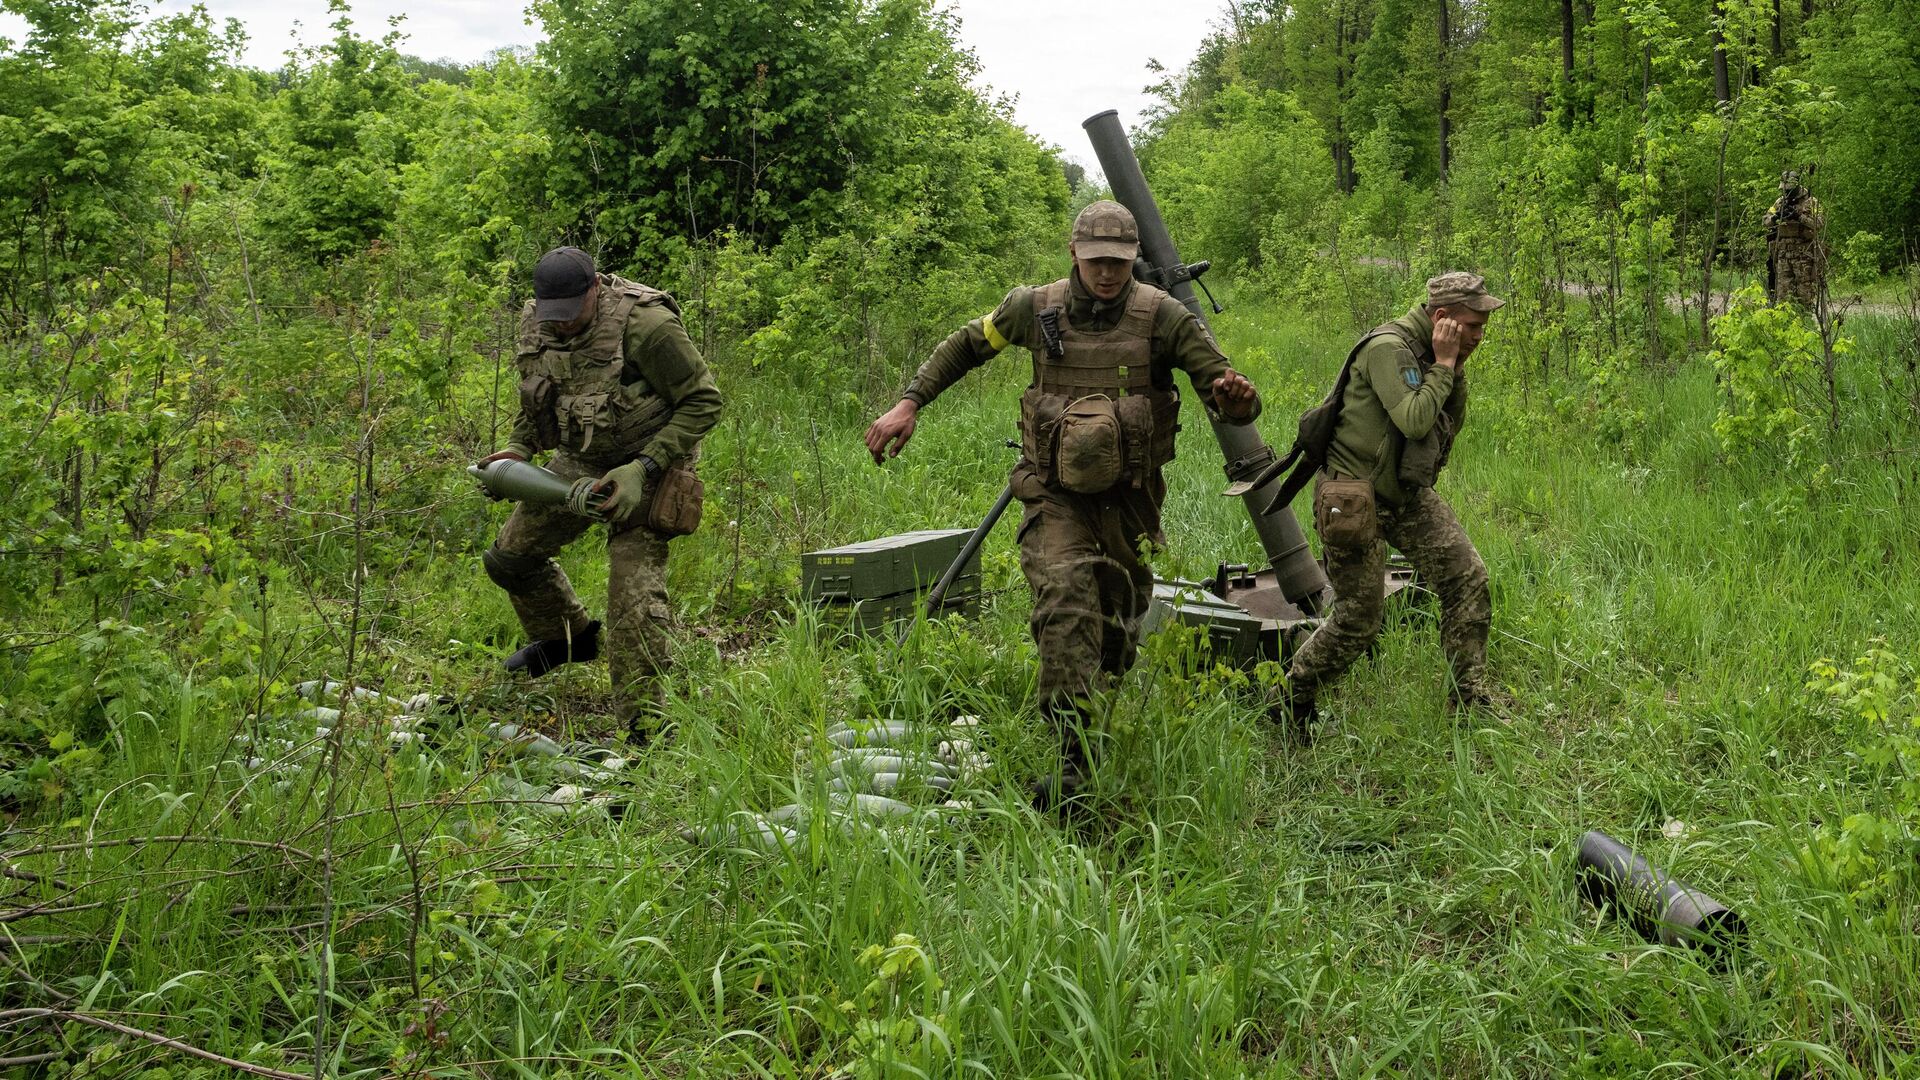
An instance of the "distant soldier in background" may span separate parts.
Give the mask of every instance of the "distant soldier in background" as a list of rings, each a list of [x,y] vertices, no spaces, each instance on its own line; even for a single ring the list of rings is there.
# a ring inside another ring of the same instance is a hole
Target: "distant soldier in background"
[[[1390,543],[1410,559],[1424,584],[1438,594],[1441,608],[1440,639],[1450,667],[1448,706],[1456,712],[1505,704],[1485,673],[1491,610],[1487,568],[1446,500],[1433,489],[1467,413],[1466,362],[1482,339],[1489,315],[1505,302],[1487,293],[1479,275],[1453,271],[1428,280],[1426,302],[1363,336],[1353,348],[1336,389],[1340,406],[1326,460],[1315,485],[1314,520],[1335,594],[1333,613],[1294,654],[1287,672],[1287,698],[1274,702],[1272,718],[1303,738],[1316,717],[1318,692],[1365,654],[1383,627],[1385,545]]]
[[[1233,424],[1248,424],[1259,414],[1259,399],[1251,383],[1231,367],[1203,326],[1181,302],[1131,276],[1140,241],[1132,212],[1105,199],[1087,206],[1074,221],[1069,249],[1075,265],[1070,277],[1046,285],[1013,289],[992,313],[972,321],[941,343],[912,379],[900,402],[870,425],[865,444],[877,464],[900,452],[914,433],[918,411],[964,375],[1014,344],[1031,351],[1034,377],[1021,403],[1022,454],[1010,482],[1025,511],[1018,535],[1022,570],[1035,597],[1030,626],[1039,654],[1038,707],[1061,739],[1062,771],[1034,785],[1034,804],[1049,809],[1080,790],[1090,764],[1084,728],[1093,695],[1131,669],[1153,579],[1141,549],[1164,544],[1160,515],[1166,489],[1161,469],[1173,458],[1180,403],[1173,372],[1183,369],[1209,415]]]
[[[1826,255],[1824,244],[1824,219],[1819,203],[1802,184],[1797,171],[1787,170],[1781,176],[1779,196],[1764,217],[1768,247],[1768,298],[1773,303],[1793,302],[1811,311],[1816,307],[1824,286]]]
[[[609,523],[608,656],[611,679],[632,739],[638,745],[656,734],[668,656],[665,576],[669,537],[692,531],[698,522],[698,483],[690,471],[700,440],[717,422],[723,403],[714,380],[681,324],[677,302],[665,292],[596,270],[590,254],[565,246],[543,255],[533,273],[534,298],[523,310],[515,360],[520,374],[521,409],[507,448],[482,460],[530,460],[539,450],[557,451],[546,467],[566,481],[599,475],[600,514]],[[506,668],[537,677],[564,663],[593,660],[599,653],[602,624],[589,616],[553,556],[592,527],[592,520],[562,508],[522,503],[516,507],[482,562],[489,577],[507,592],[530,642],[507,659]]]

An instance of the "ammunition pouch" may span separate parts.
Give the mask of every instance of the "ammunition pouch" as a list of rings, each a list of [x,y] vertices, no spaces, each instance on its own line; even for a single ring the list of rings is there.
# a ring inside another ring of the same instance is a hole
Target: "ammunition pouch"
[[[631,460],[654,434],[665,426],[673,411],[664,398],[651,392],[644,382],[615,390],[557,396],[552,412],[560,444],[589,464],[610,466]]]
[[[1409,489],[1433,487],[1441,470],[1447,462],[1455,435],[1452,417],[1445,413],[1441,413],[1428,433],[1420,439],[1407,441],[1403,449],[1396,476],[1401,484]]]
[[[612,394],[606,391],[590,393],[560,395],[556,402],[557,421],[563,438],[570,450],[582,454],[589,453],[597,430],[612,428],[614,416],[608,407]]]
[[[1177,393],[1167,391],[1125,395],[1114,401],[1115,409],[1127,450],[1127,472],[1134,485],[1140,486],[1151,471],[1163,467],[1173,459],[1177,432],[1179,399]]]
[[[1068,491],[1084,494],[1095,494],[1107,491],[1119,483],[1127,470],[1128,459],[1126,442],[1115,401],[1103,395],[1089,395],[1068,403],[1054,427],[1053,460],[1056,480]]]
[[[691,534],[697,530],[702,520],[704,504],[704,484],[691,464],[681,462],[665,470],[657,479],[645,512],[644,523],[649,529],[669,537]]]
[[[1374,489],[1371,481],[1366,479],[1339,478],[1323,472],[1315,489],[1314,510],[1315,527],[1326,547],[1362,548],[1379,538],[1379,530]]]
[[[522,593],[535,584],[540,574],[545,571],[550,561],[547,557],[507,552],[496,545],[483,552],[482,559],[483,566],[489,578],[498,586],[510,593]]]
[[[1044,482],[1080,494],[1102,493],[1125,481],[1140,487],[1149,475],[1173,458],[1178,401],[1175,395],[1127,394],[1115,399],[1100,393],[1069,399],[1066,395],[1029,387],[1023,396],[1021,414],[1021,450]]]
[[[536,450],[552,450],[560,445],[560,430],[555,408],[555,383],[544,374],[534,373],[523,377],[518,385],[522,412],[535,424]]]

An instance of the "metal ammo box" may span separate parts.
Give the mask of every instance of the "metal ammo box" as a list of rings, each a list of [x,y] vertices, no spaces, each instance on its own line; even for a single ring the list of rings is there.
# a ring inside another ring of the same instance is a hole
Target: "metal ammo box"
[[[1151,634],[1175,625],[1199,627],[1203,630],[1208,648],[1218,660],[1240,667],[1250,667],[1262,659],[1281,659],[1280,622],[1264,619],[1210,592],[1206,586],[1196,582],[1155,580],[1151,604],[1144,621],[1144,633]]]
[[[964,528],[910,532],[802,554],[802,592],[809,601],[853,616],[858,629],[869,630],[914,614],[920,597],[933,587],[956,557],[973,530]],[[949,588],[941,606],[941,613],[971,614],[977,611],[980,588],[980,564],[977,550]]]
[[[1156,580],[1152,600],[1143,623],[1143,634],[1151,634],[1172,624],[1203,627],[1210,650],[1217,659],[1241,667],[1250,667],[1262,660],[1284,661],[1324,620],[1308,615],[1282,597],[1271,570],[1250,574],[1248,566],[1222,563],[1215,578],[1206,583]],[[1395,607],[1403,606],[1395,601],[1418,594],[1411,567],[1396,558],[1386,566],[1384,592]]]

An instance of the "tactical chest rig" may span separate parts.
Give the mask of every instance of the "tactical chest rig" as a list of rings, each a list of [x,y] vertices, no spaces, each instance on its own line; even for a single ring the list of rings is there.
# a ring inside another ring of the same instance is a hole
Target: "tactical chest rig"
[[[1034,362],[1033,381],[1021,400],[1022,451],[1047,483],[1085,494],[1101,493],[1125,482],[1136,488],[1173,458],[1179,399],[1171,385],[1155,387],[1150,354],[1154,317],[1164,292],[1136,281],[1119,323],[1107,331],[1078,330],[1063,316],[1070,300],[1070,281],[1065,279],[1034,289],[1035,323],[1029,340]]]
[[[678,304],[665,292],[611,275],[601,275],[597,310],[589,326],[571,339],[559,339],[546,324],[533,319],[531,303],[525,310],[516,355],[522,407],[538,428],[538,450],[559,449],[591,466],[611,467],[634,460],[670,417],[671,406],[624,358],[624,333],[627,316],[637,307],[662,305],[678,315]]]

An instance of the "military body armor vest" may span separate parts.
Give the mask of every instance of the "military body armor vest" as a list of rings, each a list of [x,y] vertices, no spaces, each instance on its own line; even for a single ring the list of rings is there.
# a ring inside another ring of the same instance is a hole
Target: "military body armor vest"
[[[1107,331],[1075,329],[1064,316],[1071,297],[1069,279],[1034,289],[1035,323],[1030,339],[1034,365],[1033,381],[1021,401],[1022,452],[1048,482],[1089,494],[1123,483],[1140,486],[1154,470],[1173,460],[1180,397],[1171,385],[1155,387],[1151,359],[1151,341],[1154,318],[1164,291],[1136,281],[1119,322]],[[1060,355],[1050,355],[1049,332],[1055,332]]]
[[[672,406],[625,361],[624,338],[626,319],[636,307],[662,305],[678,315],[678,305],[668,293],[615,276],[602,274],[595,316],[587,328],[568,340],[555,337],[549,324],[534,320],[531,302],[524,311],[515,360],[521,377],[522,407],[540,429],[540,450],[560,449],[589,465],[610,467],[632,461],[669,419]]]

